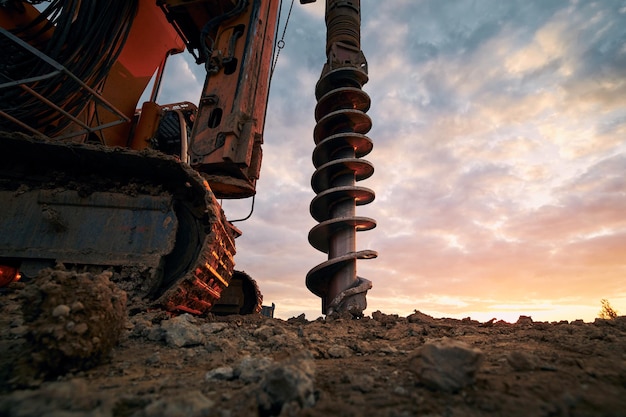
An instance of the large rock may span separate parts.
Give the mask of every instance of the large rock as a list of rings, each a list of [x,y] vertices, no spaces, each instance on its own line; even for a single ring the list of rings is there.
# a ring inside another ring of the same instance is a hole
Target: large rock
[[[198,324],[195,318],[188,314],[184,314],[165,321],[161,322],[161,327],[164,332],[166,343],[171,347],[186,347],[199,345],[204,343],[205,337],[202,329]]]
[[[462,342],[446,338],[440,340],[428,342],[417,350],[410,360],[410,368],[424,385],[432,389],[450,392],[455,392],[473,383],[475,379],[475,375],[483,360],[483,355],[481,351]]]
[[[246,384],[260,381],[265,374],[269,366],[273,364],[273,360],[268,357],[259,357],[245,356],[240,362],[234,371],[235,376]]]
[[[295,413],[299,410],[315,405],[314,379],[315,367],[312,355],[308,351],[280,362],[272,364],[265,370],[257,395],[260,416],[277,416],[282,414],[284,410],[290,409],[289,413]]]

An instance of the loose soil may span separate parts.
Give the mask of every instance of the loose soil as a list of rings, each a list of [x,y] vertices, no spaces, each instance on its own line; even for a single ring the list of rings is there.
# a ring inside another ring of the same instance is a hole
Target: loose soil
[[[119,301],[126,298],[105,283],[106,274],[87,277],[107,292],[92,302],[88,292],[81,295],[80,286],[69,286],[65,299],[57,287],[37,305],[38,291],[21,282],[0,290],[0,415],[13,417],[110,416],[118,417],[181,416],[416,416],[626,416],[626,319],[545,323],[522,317],[514,324],[494,320],[482,323],[469,319],[434,318],[420,312],[404,317],[376,312],[357,320],[339,316],[309,321],[303,316],[284,320],[255,316],[202,317],[180,316],[128,306],[119,318]],[[427,383],[416,368],[416,359],[424,345],[448,339],[479,351],[483,358],[470,382],[455,390],[440,389]],[[92,353],[91,361],[84,357],[84,351]],[[88,339],[84,346],[79,343],[82,335]],[[99,311],[91,309],[94,302],[99,303]],[[64,342],[73,347],[63,352]],[[121,332],[114,331],[121,322]]]

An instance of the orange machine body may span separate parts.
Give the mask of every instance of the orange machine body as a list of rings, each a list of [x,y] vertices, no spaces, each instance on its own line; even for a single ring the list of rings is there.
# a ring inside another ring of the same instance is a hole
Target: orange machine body
[[[254,195],[261,164],[261,151],[280,2],[264,0],[136,0],[94,1],[66,0],[35,7],[20,0],[0,2],[0,115],[0,153],[15,160],[5,167],[5,174],[12,179],[16,171],[33,182],[32,193],[16,193],[14,189],[0,190],[0,286],[16,280],[18,271],[28,270],[29,276],[44,263],[54,260],[82,265],[150,265],[155,276],[149,282],[162,286],[152,290],[169,309],[208,312],[230,280],[233,268],[234,240],[240,232],[226,219],[216,198],[242,198]],[[156,95],[167,56],[186,50],[207,70],[204,85],[198,92],[199,103],[156,104]],[[69,177],[90,180],[94,175],[113,185],[93,197],[68,188],[68,201],[38,201],[36,179],[66,170]],[[141,195],[142,199],[118,191],[116,183],[156,184],[166,196]],[[65,219],[54,227],[36,208],[54,203]],[[97,7],[110,12],[106,19],[99,14],[82,19],[80,12]],[[137,103],[154,77],[156,86],[148,103]],[[24,244],[12,239],[27,236],[36,236]],[[117,228],[110,227],[109,217],[124,225]],[[149,147],[163,152],[134,152]],[[114,6],[129,13],[113,14]],[[63,24],[53,23],[61,14]],[[169,217],[155,221],[152,215]],[[55,16],[48,8],[58,8]]]
[[[269,90],[271,66],[278,14],[278,8],[266,1],[252,0],[246,11],[216,28],[206,28],[211,55],[200,59],[206,59],[207,76],[200,101],[198,114],[192,132],[189,147],[190,164],[197,170],[206,174],[211,188],[221,198],[240,198],[254,195],[262,158],[261,148]]]
[[[277,3],[259,0],[161,0],[139,0],[137,12],[121,52],[102,83],[96,89],[103,101],[94,100],[76,117],[94,131],[99,141],[105,145],[143,149],[150,146],[159,126],[163,108],[154,102],[141,105],[138,101],[153,77],[160,78],[167,56],[187,50],[196,56],[196,62],[205,64],[207,74],[202,92],[199,96],[198,113],[188,121],[194,126],[183,148],[189,149],[182,159],[189,162],[193,168],[205,174],[216,195],[222,198],[242,198],[254,195],[262,158],[261,148],[279,8]],[[32,5],[20,3],[19,10],[0,7],[0,25],[9,31],[24,26],[37,19],[39,13]],[[88,140],[84,128],[75,123],[70,123],[59,136],[74,137],[78,141]],[[49,36],[55,30],[51,24],[28,42],[33,45]],[[120,112],[128,121],[124,123],[119,122]],[[85,89],[79,89],[75,94],[86,94]],[[43,134],[49,129],[37,127]],[[119,113],[109,111],[112,105]]]
[[[163,66],[168,55],[184,51],[184,42],[157,6],[154,1],[144,0],[139,2],[139,7],[127,40],[104,85],[102,93],[105,99],[130,118],[134,116],[141,96],[158,69]],[[103,130],[103,138],[108,146],[128,146],[138,149],[147,147],[146,143],[148,138],[144,137],[143,141],[130,139],[132,125],[128,123]],[[110,121],[111,114],[102,111],[101,122]]]

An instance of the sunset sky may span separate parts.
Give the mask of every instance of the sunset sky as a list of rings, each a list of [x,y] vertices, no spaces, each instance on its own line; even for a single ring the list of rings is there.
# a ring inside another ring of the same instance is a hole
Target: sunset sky
[[[375,165],[374,177],[360,183],[376,191],[376,200],[356,213],[377,219],[377,229],[357,234],[357,249],[376,249],[378,259],[358,262],[358,274],[373,281],[365,315],[377,310],[404,316],[418,310],[436,317],[516,320],[522,313],[538,321],[595,319],[604,297],[622,314],[626,314],[626,7],[624,0],[583,1],[548,0],[362,1],[362,48],[368,60],[370,81],[363,89],[371,96],[374,151],[365,158]],[[237,226],[245,233],[238,241],[237,267],[257,279],[267,304],[276,303],[276,316],[284,319],[304,313],[311,320],[321,315],[321,300],[308,291],[304,282],[307,271],[327,258],[308,244],[307,233],[316,223],[309,213],[309,204],[314,195],[311,187],[314,116],[314,87],[325,59],[324,0],[311,5],[295,3],[271,88],[261,177],[253,217]],[[181,55],[171,59],[159,102],[198,101],[204,76],[203,69]],[[246,216],[251,200],[225,203],[226,214],[230,219]],[[280,34],[290,2],[284,2]]]

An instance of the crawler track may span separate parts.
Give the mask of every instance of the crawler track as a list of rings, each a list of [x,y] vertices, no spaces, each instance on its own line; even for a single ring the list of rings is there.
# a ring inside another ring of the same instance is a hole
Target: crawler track
[[[138,266],[150,271],[135,290],[141,296],[170,311],[183,311],[199,314],[208,313],[233,275],[236,231],[227,222],[219,205],[205,180],[195,171],[175,158],[152,151],[135,151],[91,145],[44,141],[20,134],[0,132],[0,155],[4,156],[0,172],[0,261],[19,263],[26,270],[56,262],[117,268]]]

